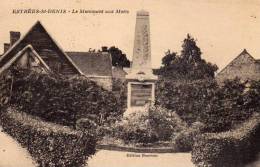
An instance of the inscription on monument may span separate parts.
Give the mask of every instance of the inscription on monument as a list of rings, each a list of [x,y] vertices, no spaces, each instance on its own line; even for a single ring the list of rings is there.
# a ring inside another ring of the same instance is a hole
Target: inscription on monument
[[[145,84],[131,84],[131,105],[132,107],[136,107],[143,106],[151,101],[152,95],[152,84],[147,85]]]
[[[150,42],[149,39],[149,32],[148,28],[150,28],[146,25],[144,25],[143,30],[142,34],[143,32],[143,62],[144,60],[143,64],[144,63],[148,62],[146,61],[149,60],[150,51],[149,47],[150,49],[149,42]]]

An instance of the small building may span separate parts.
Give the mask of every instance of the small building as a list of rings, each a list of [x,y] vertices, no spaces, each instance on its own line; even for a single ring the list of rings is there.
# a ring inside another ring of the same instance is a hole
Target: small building
[[[49,71],[67,76],[72,77],[76,75],[82,75],[87,77],[94,81],[99,85],[108,90],[112,90],[112,62],[110,54],[107,52],[64,52],[63,50],[51,36],[38,20],[22,38],[20,32],[10,31],[10,43],[4,43],[4,52],[0,59],[0,71],[4,71],[6,67],[9,67],[9,64],[13,64],[18,61],[18,57],[20,63],[23,67],[32,68],[32,64],[28,63],[29,59],[33,58],[39,62],[40,62],[43,67]],[[35,56],[21,56],[22,51],[30,51],[30,55],[32,54]]]
[[[84,74],[81,71],[64,51],[58,45],[55,41],[42,25],[39,21],[21,38],[20,37],[20,32],[15,32],[11,31],[10,34],[10,44],[5,44],[4,47],[5,53],[1,56],[0,61],[0,68],[1,68],[7,63],[11,60],[21,51],[27,46],[30,45],[37,53],[41,58],[48,66],[52,72],[67,75],[80,75]]]
[[[85,76],[94,81],[99,85],[106,89],[107,90],[112,90],[112,60],[111,55],[107,52],[66,52],[67,55],[74,61],[78,68],[82,71]]]
[[[248,53],[246,49],[243,50],[243,51],[224,68],[216,75],[216,79],[218,83],[223,83],[225,80],[230,79],[240,78],[244,82],[252,80],[260,80],[260,60],[257,60]]]

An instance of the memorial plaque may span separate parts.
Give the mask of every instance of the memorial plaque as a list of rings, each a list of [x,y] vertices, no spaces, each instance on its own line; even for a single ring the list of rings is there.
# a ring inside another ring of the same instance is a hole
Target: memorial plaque
[[[152,95],[152,84],[131,84],[131,107],[136,107],[143,106],[151,101]]]

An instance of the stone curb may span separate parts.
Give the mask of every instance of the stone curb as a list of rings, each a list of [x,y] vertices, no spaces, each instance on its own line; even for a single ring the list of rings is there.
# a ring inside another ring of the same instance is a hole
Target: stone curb
[[[135,147],[129,147],[113,145],[97,145],[96,148],[98,150],[102,150],[119,151],[128,152],[145,153],[175,153],[179,152],[175,149],[171,147],[156,148],[148,147],[150,148],[138,147],[139,148]]]

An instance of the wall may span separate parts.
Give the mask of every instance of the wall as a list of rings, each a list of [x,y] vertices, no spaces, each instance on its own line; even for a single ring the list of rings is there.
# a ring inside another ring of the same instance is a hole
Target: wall
[[[98,85],[109,91],[112,91],[112,77],[106,76],[87,76],[88,78],[97,83],[97,85]]]
[[[124,68],[118,67],[113,67],[112,72],[112,77],[115,79],[119,79],[123,82],[126,80],[125,77],[127,73],[122,69]]]

